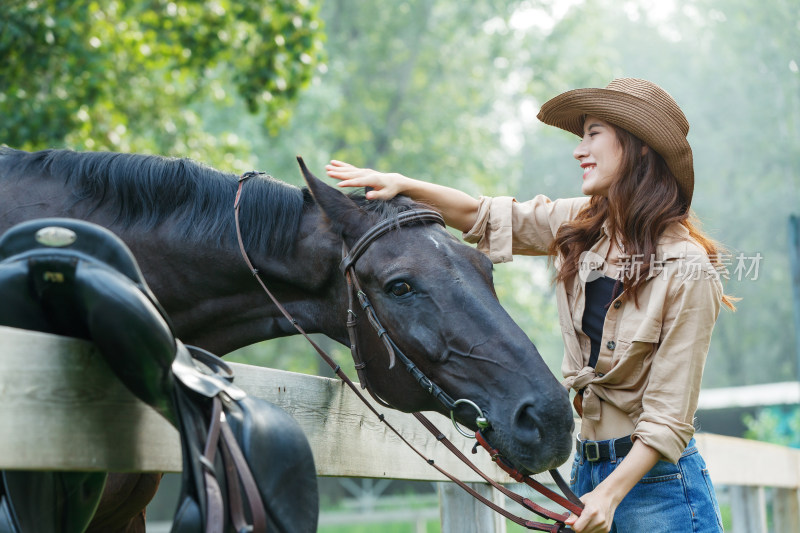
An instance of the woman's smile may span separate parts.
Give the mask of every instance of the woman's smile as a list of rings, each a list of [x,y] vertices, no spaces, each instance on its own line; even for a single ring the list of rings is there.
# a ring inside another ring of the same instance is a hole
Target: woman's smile
[[[583,170],[583,177],[582,192],[587,195],[597,195],[606,196],[612,183],[618,179],[622,155],[622,149],[613,126],[597,117],[587,116],[584,122],[584,135],[581,141],[574,151],[573,156],[580,162],[580,166]]]
[[[584,169],[583,176],[583,180],[585,181],[592,170],[596,169],[596,164],[592,163],[582,163],[580,166]]]

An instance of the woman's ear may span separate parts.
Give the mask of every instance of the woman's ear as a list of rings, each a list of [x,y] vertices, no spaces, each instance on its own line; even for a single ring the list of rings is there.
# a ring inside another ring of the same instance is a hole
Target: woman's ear
[[[645,144],[643,144],[641,150],[641,155],[643,156],[647,154],[649,150],[649,146]]]

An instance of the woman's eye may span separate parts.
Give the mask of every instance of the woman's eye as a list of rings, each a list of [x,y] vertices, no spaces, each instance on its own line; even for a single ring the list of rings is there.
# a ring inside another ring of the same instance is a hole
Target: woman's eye
[[[411,293],[413,290],[411,286],[405,282],[401,281],[393,283],[389,286],[389,292],[395,296],[402,296]]]

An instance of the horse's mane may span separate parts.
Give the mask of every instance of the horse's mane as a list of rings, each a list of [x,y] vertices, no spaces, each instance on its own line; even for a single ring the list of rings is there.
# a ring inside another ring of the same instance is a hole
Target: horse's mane
[[[375,223],[385,220],[397,218],[398,214],[408,210],[420,208],[429,208],[428,206],[414,201],[407,197],[403,196],[399,196],[395,197],[390,200],[367,200],[363,191],[358,190],[348,195],[359,207],[369,214]]]
[[[62,180],[71,190],[75,203],[85,201],[89,203],[89,213],[101,208],[110,212],[114,218],[111,225],[150,231],[169,219],[175,223],[174,230],[179,237],[193,243],[218,245],[224,240],[235,243],[235,228],[233,222],[233,199],[237,184],[237,175],[225,173],[186,158],[171,158],[157,155],[127,154],[111,152],[77,152],[69,150],[46,150],[30,153],[0,146],[0,158],[4,159],[11,176],[23,177],[33,175]],[[315,202],[307,188],[299,188],[268,176],[259,176],[250,179],[244,184],[240,217],[245,246],[249,251],[269,256],[278,256],[292,252],[303,210]],[[398,197],[388,201],[367,201],[360,189],[348,196],[376,222],[396,217],[398,213],[419,206],[408,198]]]
[[[110,210],[114,217],[113,224],[126,228],[135,227],[148,232],[170,218],[174,221],[177,234],[188,241],[207,244],[220,243],[224,238],[235,239],[233,219],[233,199],[238,177],[185,158],[170,158],[162,156],[105,152],[76,152],[69,150],[47,150],[30,153],[0,147],[0,156],[10,156],[17,159],[11,166],[12,174],[20,176],[36,174],[55,179],[62,179],[71,190],[76,203],[83,201],[89,202],[91,212],[101,208]],[[303,207],[313,201],[307,191],[272,178],[261,176],[245,182],[240,216],[245,247],[251,251],[273,256],[290,253],[293,248]]]

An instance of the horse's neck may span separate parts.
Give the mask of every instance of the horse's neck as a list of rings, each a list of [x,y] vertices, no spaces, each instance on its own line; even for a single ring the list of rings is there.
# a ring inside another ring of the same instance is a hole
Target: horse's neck
[[[236,245],[212,248],[177,242],[155,231],[144,235],[123,235],[138,258],[146,280],[172,320],[177,336],[186,343],[195,344],[220,354],[263,340],[295,334],[296,330],[269,299],[246,265]],[[289,257],[265,259],[254,258],[262,277],[273,294],[308,332],[321,332],[336,338],[345,336],[341,330],[345,314],[343,307],[343,282],[336,276],[338,260],[329,239],[322,239],[312,231],[297,244],[297,252]]]
[[[235,243],[222,247],[188,244],[170,234],[168,222],[152,231],[143,231],[135,227],[126,229],[114,226],[115,214],[99,209],[88,212],[85,204],[65,195],[62,184],[47,180],[33,185],[26,180],[10,181],[0,179],[0,233],[21,221],[44,217],[69,217],[87,220],[109,228],[121,237],[132,250],[150,287],[169,315],[179,338],[185,342],[198,345],[220,354],[263,340],[294,334],[295,330],[270,301],[247,268]],[[342,341],[347,338],[344,329],[344,282],[337,270],[342,246],[324,230],[318,210],[310,209],[304,213],[295,253],[290,257],[268,259],[253,257],[270,289],[309,332],[320,332]]]

